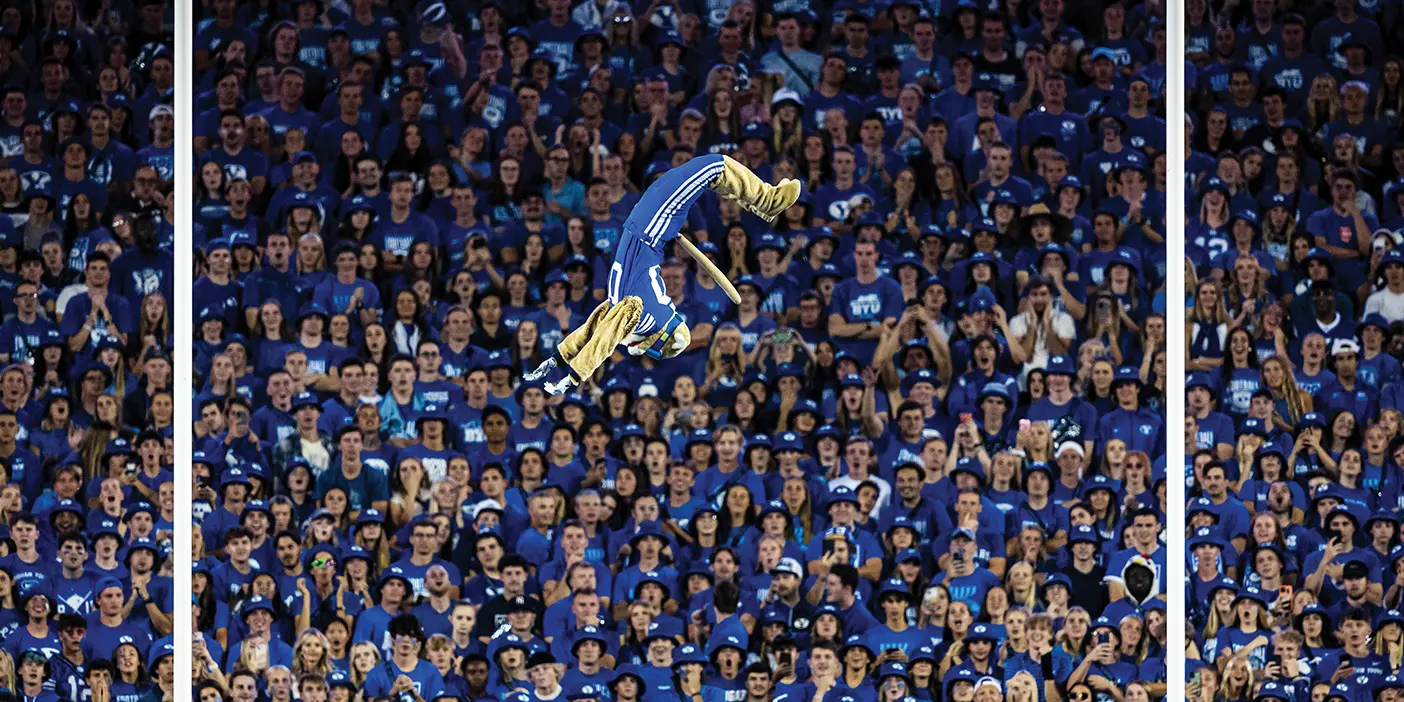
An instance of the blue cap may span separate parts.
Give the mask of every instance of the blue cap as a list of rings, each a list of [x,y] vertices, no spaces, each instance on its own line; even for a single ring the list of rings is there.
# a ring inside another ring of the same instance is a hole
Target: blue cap
[[[914,387],[920,383],[926,383],[931,385],[933,389],[939,386],[939,381],[935,374],[929,369],[922,368],[907,374],[902,383],[902,391],[904,395],[909,394]]]
[[[1240,428],[1240,434],[1257,436],[1265,438],[1268,436],[1268,429],[1263,420],[1250,417],[1243,422]]]
[[[896,677],[909,678],[909,673],[906,664],[899,662],[889,662],[880,666],[878,673],[878,679],[881,680],[888,677]]]
[[[992,381],[985,384],[977,396],[977,404],[983,403],[988,397],[996,397],[1002,399],[1007,405],[1011,403],[1011,394],[1008,388],[1003,382]]]
[[[769,249],[775,250],[783,252],[786,248],[785,242],[780,237],[770,232],[766,232],[761,235],[752,247],[758,252]],[[759,289],[759,285],[755,286]]]
[[[1187,546],[1192,550],[1201,545],[1213,546],[1222,549],[1224,545],[1223,541],[1217,534],[1217,530],[1209,527],[1204,527],[1196,530],[1194,534],[1188,539]]]
[[[997,633],[992,625],[982,622],[972,625],[969,629],[965,638],[966,643],[973,643],[982,641],[992,643],[998,643],[1001,637]]]
[[[1220,516],[1219,508],[1208,497],[1200,497],[1191,500],[1186,509],[1186,517],[1187,519],[1201,513],[1212,515],[1217,520]]]
[[[244,620],[253,613],[260,610],[268,612],[272,614],[274,610],[271,600],[261,596],[256,595],[247,599],[242,603],[240,617]]]
[[[685,449],[694,444],[703,443],[711,443],[713,439],[712,432],[705,428],[698,428],[691,431],[687,438]]]
[[[757,122],[753,122],[747,124],[742,131],[742,140],[759,139],[767,142],[771,139],[773,132],[769,125]]]
[[[787,431],[777,436],[774,444],[773,453],[778,454],[784,452],[794,452],[805,453],[806,451],[803,438],[797,433],[792,431]]]
[[[312,407],[320,409],[320,404],[316,395],[310,392],[305,391],[296,394],[292,399],[291,404],[291,413],[295,414],[301,409],[307,407]]]
[[[1080,543],[1089,543],[1100,546],[1101,540],[1100,536],[1094,528],[1088,525],[1078,525],[1070,529],[1068,539],[1069,545]]]
[[[1055,375],[1076,376],[1076,371],[1073,362],[1070,358],[1064,355],[1056,355],[1049,358],[1045,371],[1045,375]]]
[[[855,493],[852,488],[845,486],[840,486],[833,489],[830,493],[828,502],[828,506],[832,506],[840,503],[847,502],[857,506],[859,503]]]

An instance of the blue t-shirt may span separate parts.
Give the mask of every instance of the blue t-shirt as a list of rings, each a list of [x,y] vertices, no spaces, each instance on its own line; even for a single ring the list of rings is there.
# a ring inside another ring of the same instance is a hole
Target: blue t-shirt
[[[840,281],[832,292],[829,312],[840,316],[848,323],[870,322],[880,325],[887,319],[899,318],[906,303],[900,284],[888,276],[880,276],[871,283],[864,284],[855,278]],[[835,338],[840,350],[852,353],[862,365],[870,363],[879,343],[876,339]]]

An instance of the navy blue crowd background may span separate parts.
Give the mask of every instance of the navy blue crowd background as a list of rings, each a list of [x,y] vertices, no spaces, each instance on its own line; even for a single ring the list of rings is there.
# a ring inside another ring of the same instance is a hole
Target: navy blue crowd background
[[[173,33],[170,3],[159,0],[92,2],[9,2],[0,7],[0,354],[0,697],[13,700],[157,702],[173,694],[173,592],[171,551],[174,514],[171,302],[173,283]]]
[[[195,610],[195,692],[200,700],[396,700],[774,702],[1149,700],[1166,697],[1165,652],[1165,7],[1117,2],[696,2],[243,2],[215,0],[197,8],[195,154]],[[689,349],[667,362],[618,354],[575,392],[557,398],[523,380],[604,297],[621,228],[643,188],[671,167],[712,152],[731,155],[768,182],[800,178],[805,194],[771,226],[706,192],[683,230],[741,291],[738,305],[687,256],[664,261],[654,294],[673,303],[692,331]]]
[[[1192,0],[1187,5],[1187,113],[1183,125],[1187,159],[1187,387],[1186,448],[1188,595],[1188,696],[1192,699],[1368,700],[1396,698],[1403,688],[1400,519],[1404,484],[1400,361],[1404,336],[1404,225],[1398,197],[1404,190],[1404,141],[1401,135],[1401,33],[1397,5],[1349,0],[1277,3],[1258,0],[1229,6]]]

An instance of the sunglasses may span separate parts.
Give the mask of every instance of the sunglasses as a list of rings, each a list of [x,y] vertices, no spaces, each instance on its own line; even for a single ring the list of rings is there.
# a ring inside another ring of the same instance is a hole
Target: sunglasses
[[[312,561],[311,565],[316,568],[319,568],[327,566],[334,566],[335,562],[333,558],[324,555],[316,558]]]
[[[1075,700],[1087,700],[1091,698],[1091,693],[1081,692],[1083,693],[1074,693],[1070,695],[1070,699]]]

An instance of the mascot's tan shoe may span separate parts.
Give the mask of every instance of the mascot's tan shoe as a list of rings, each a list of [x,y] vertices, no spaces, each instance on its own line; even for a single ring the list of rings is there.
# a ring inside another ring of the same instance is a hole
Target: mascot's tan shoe
[[[723,197],[736,201],[741,207],[755,214],[768,222],[772,222],[783,212],[797,201],[801,192],[801,185],[797,180],[783,179],[779,185],[771,185],[764,182],[745,166],[730,157],[723,156],[724,168],[722,174],[711,186],[713,190]]]

